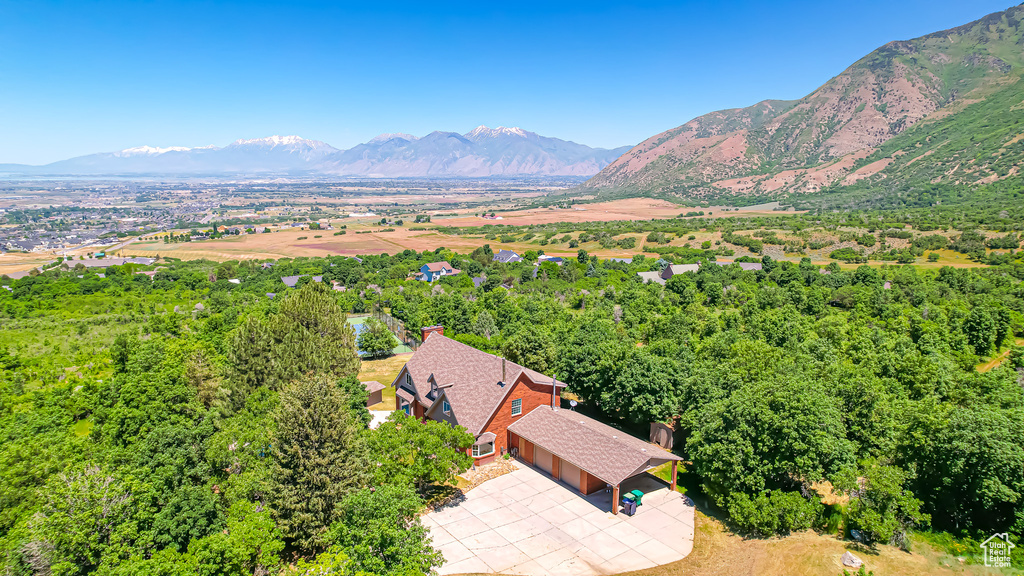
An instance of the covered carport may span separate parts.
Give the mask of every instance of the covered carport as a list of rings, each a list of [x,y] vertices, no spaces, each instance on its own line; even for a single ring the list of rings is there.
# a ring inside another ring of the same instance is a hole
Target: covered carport
[[[667,462],[672,462],[671,489],[675,491],[679,457],[659,447],[604,424],[574,411],[540,405],[508,427],[510,446],[516,448],[518,458],[562,481],[586,495],[611,487],[611,511],[617,514],[622,482]]]

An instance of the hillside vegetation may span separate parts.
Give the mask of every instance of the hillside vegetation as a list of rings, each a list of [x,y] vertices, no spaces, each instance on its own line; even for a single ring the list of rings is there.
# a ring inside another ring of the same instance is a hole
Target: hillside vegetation
[[[813,202],[820,193],[860,192],[859,198],[893,197],[937,186],[975,187],[1009,179],[1016,183],[1024,145],[1024,91],[1020,83],[1024,60],[1021,44],[1024,33],[1024,7],[1018,6],[956,28],[905,41],[890,42],[860,60],[810,94],[797,101],[766,101],[747,108],[711,113],[646,140],[588,181],[583,188],[604,195],[649,195],[673,199],[723,199],[734,202],[771,197]]]
[[[382,302],[411,330],[440,323],[448,336],[561,379],[580,402],[579,409],[642,436],[650,422],[677,419],[681,433],[677,449],[689,464],[683,481],[702,508],[723,518],[732,533],[759,540],[807,530],[849,541],[856,529],[863,547],[913,547],[915,532],[974,563],[980,541],[995,531],[1021,536],[1024,518],[1024,395],[1020,383],[1024,355],[1013,340],[1024,336],[1024,269],[1017,263],[972,269],[859,266],[855,271],[761,258],[762,271],[707,264],[662,284],[642,283],[636,272],[657,270],[684,257],[636,258],[630,263],[598,259],[581,250],[560,266],[550,262],[495,263],[489,246],[467,254],[444,251],[283,260],[268,268],[251,262],[164,261],[151,279],[130,265],[107,267],[103,275],[61,267],[13,281],[0,294],[0,366],[0,562],[6,574],[374,574],[400,576],[428,571],[441,563],[415,516],[467,463],[471,436],[440,423],[404,420],[369,431],[353,334],[344,317]],[[444,260],[467,272],[432,284],[408,279],[423,263]],[[297,289],[285,289],[281,275],[323,275],[324,285],[304,276]],[[1011,349],[1001,366],[979,373],[977,363]],[[487,277],[478,288],[469,275]]]

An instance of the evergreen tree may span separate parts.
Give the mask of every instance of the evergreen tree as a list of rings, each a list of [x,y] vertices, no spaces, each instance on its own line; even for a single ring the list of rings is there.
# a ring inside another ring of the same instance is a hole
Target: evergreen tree
[[[360,361],[356,351],[354,330],[346,321],[346,315],[338,304],[331,290],[322,284],[311,282],[292,293],[282,301],[279,312],[269,317],[254,315],[249,317],[230,335],[227,355],[231,366],[233,385],[232,400],[235,406],[243,405],[247,394],[259,386],[265,386],[278,391],[286,384],[308,374],[331,376],[334,380],[358,374]]]
[[[338,505],[346,496],[366,485],[368,481],[368,462],[365,441],[353,415],[347,407],[348,399],[332,379],[321,376],[302,379],[285,387],[281,394],[280,404],[275,414],[276,430],[273,442],[274,468],[272,478],[273,506],[280,530],[301,550],[311,550],[322,547],[327,530],[340,516]]]

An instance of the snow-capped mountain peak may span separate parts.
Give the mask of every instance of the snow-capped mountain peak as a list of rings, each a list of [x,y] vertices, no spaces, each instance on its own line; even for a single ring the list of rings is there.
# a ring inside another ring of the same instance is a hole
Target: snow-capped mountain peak
[[[275,135],[267,137],[250,139],[238,139],[231,144],[237,146],[249,145],[280,146],[301,144],[314,142],[295,135],[284,136]]]
[[[176,146],[168,147],[154,147],[145,145],[143,146],[129,148],[113,153],[117,157],[148,156],[163,154],[169,152],[186,152],[192,149],[185,147]]]
[[[518,127],[508,127],[500,126],[493,129],[482,124],[464,136],[468,138],[491,137],[496,137],[504,135],[511,136],[527,137],[530,133]]]

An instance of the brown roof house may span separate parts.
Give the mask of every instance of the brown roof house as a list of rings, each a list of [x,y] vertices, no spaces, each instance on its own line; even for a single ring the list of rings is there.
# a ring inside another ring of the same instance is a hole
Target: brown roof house
[[[612,486],[614,503],[618,503],[618,489],[622,481],[666,462],[673,462],[673,490],[675,486],[676,463],[680,458],[661,448],[570,410],[560,409],[560,394],[564,385],[553,378],[445,337],[441,325],[423,328],[423,342],[392,384],[396,390],[396,409],[420,418],[437,420],[464,427],[476,439],[470,451],[476,463],[486,463],[503,454],[510,453],[588,495]]]

